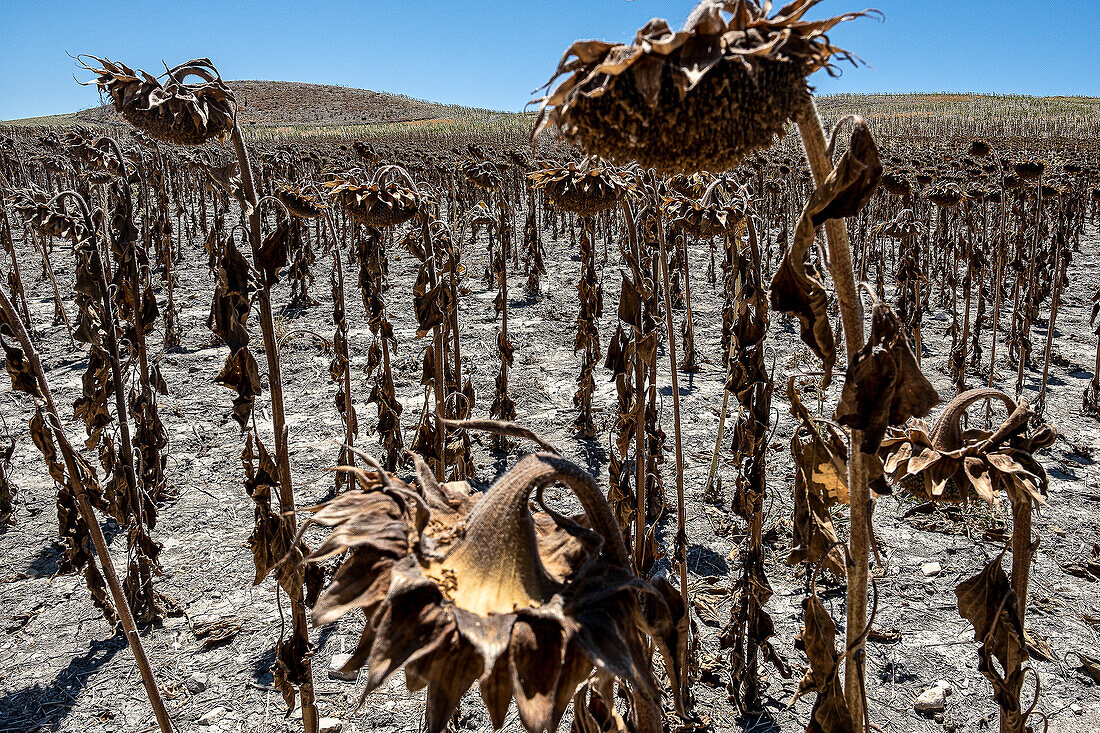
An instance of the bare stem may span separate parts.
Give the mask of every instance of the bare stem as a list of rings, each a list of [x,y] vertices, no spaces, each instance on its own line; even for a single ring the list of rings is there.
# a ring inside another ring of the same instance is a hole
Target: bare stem
[[[296,528],[295,505],[291,476],[279,353],[270,298],[270,284],[266,283],[255,293],[260,309],[260,320],[268,371],[275,443],[275,452],[280,484],[279,498],[281,512]],[[242,178],[242,185],[253,210],[249,216],[250,242],[254,256],[262,244],[261,215],[259,204],[261,192],[254,182],[245,145],[238,125],[234,123],[232,136]],[[319,717],[314,698],[311,658],[307,655],[302,660],[306,681],[300,687],[304,733],[319,733]],[[304,600],[298,593],[291,597],[292,617],[295,631],[308,635],[308,625]]]
[[[849,564],[847,570],[847,606],[846,639],[850,652],[845,667],[845,696],[853,721],[864,721],[863,684],[864,632],[867,622],[868,578],[868,562],[871,503],[861,445],[863,432],[853,429],[849,431],[850,459],[848,465],[848,484],[850,499],[850,515]],[[857,291],[846,225],[842,219],[830,219],[825,224],[830,270],[837,296],[843,327],[848,360],[852,359],[864,342],[862,305]],[[833,170],[833,164],[827,154],[827,145],[821,121],[811,96],[806,103],[797,121],[807,160],[816,183],[819,187]]]
[[[657,228],[659,245],[659,252],[663,289],[673,403],[677,498],[677,529],[675,557],[679,564],[680,590],[686,608],[691,609],[687,579],[686,534],[686,520],[683,477],[684,469],[678,383],[675,331],[672,310],[664,228],[659,219]],[[681,662],[683,672],[682,683],[685,687],[690,683],[690,652],[691,644],[689,639],[684,646],[684,657]]]

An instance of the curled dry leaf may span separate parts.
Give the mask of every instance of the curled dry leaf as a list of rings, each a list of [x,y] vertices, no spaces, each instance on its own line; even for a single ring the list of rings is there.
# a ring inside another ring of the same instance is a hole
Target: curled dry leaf
[[[842,552],[836,544],[838,539],[828,511],[833,505],[849,503],[847,481],[847,451],[843,436],[831,423],[815,419],[802,403],[794,385],[795,377],[788,379],[787,393],[792,412],[800,423],[791,441],[791,450],[795,462],[794,515],[793,522],[794,544],[786,562],[793,565],[800,562],[819,563],[838,577],[844,574]]]
[[[7,339],[11,337],[12,333],[8,325],[0,321],[0,345],[4,352],[4,366],[11,380],[13,390],[20,391],[35,397],[41,397],[40,389],[37,378],[22,348],[16,343],[9,343]]]
[[[327,624],[358,608],[368,617],[361,638],[344,670],[367,668],[366,695],[403,667],[410,691],[427,687],[429,732],[442,732],[464,692],[477,681],[494,727],[502,726],[510,700],[515,698],[521,722],[528,731],[555,730],[574,694],[595,670],[600,679],[618,681],[632,708],[632,731],[660,731],[660,689],[651,667],[652,645],[661,650],[674,690],[678,690],[678,652],[684,640],[685,610],[668,583],[648,583],[634,576],[622,537],[596,482],[579,467],[553,454],[528,455],[483,495],[471,494],[466,482],[437,483],[424,460],[417,458],[419,484],[414,487],[391,475],[353,468],[359,487],[318,508],[311,521],[335,527],[330,535],[306,560],[313,564],[348,551],[348,557],[314,607],[314,623]],[[586,512],[573,520],[545,508],[533,515],[528,503],[533,493],[541,506],[543,489],[558,482],[572,489]]]
[[[292,232],[297,226],[291,219],[282,219],[277,224],[275,230],[266,237],[254,254],[256,268],[263,273],[265,285],[274,285],[277,281],[280,270],[288,265],[291,246]]]
[[[808,692],[815,692],[817,696],[811,712],[811,718],[805,733],[856,733],[857,729],[846,701],[840,678],[840,656],[836,648],[836,627],[828,612],[816,593],[816,587],[811,585],[811,595],[803,600],[804,628],[799,636],[808,660],[810,668],[801,681],[794,699]]]
[[[237,395],[233,401],[233,417],[242,429],[246,428],[251,417],[255,399],[262,391],[257,362],[247,347],[243,347],[228,355],[221,370],[214,381],[235,391]]]
[[[836,348],[828,315],[826,293],[816,266],[806,260],[817,228],[827,220],[854,216],[869,200],[881,178],[882,167],[874,140],[862,119],[856,118],[849,146],[836,167],[813,193],[804,208],[796,226],[794,237],[773,277],[770,294],[771,308],[797,316],[801,326],[801,338],[824,363],[823,387],[828,385],[836,358]]]
[[[900,321],[891,308],[872,292],[873,302],[871,330],[867,343],[850,362],[835,417],[840,424],[863,431],[862,453],[876,454],[889,425],[904,425],[907,419],[925,417],[939,401],[938,393],[921,371],[912,350],[912,345]]]
[[[979,642],[979,670],[990,682],[994,690],[994,697],[1002,711],[1002,730],[1023,731],[1023,713],[1020,706],[1020,692],[1026,670],[1022,665],[1028,660],[1023,625],[1018,613],[1017,597],[1001,564],[1003,553],[989,563],[981,572],[959,584],[956,589],[960,616],[971,623],[975,632],[975,641]]]
[[[232,237],[228,237],[224,242],[217,273],[213,298],[207,325],[234,352],[248,345],[249,338],[247,319],[250,312],[250,294],[254,288],[250,281],[249,266],[247,261],[238,249]]]

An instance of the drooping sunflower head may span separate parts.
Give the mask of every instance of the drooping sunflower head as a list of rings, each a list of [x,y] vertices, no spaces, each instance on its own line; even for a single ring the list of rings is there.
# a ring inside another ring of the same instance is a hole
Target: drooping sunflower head
[[[125,153],[120,158],[121,148],[113,149],[113,141],[107,137],[94,135],[92,131],[82,126],[77,126],[61,134],[60,139],[66,153],[72,160],[80,162],[85,168],[85,176],[101,181],[126,175],[133,180],[138,180],[138,174],[133,170],[127,171]]]
[[[638,31],[632,44],[616,44],[592,40],[575,42],[565,53],[547,88],[562,76],[567,77],[543,98],[531,139],[548,126],[556,126],[559,135],[583,151],[622,164],[634,161],[663,173],[728,170],[737,166],[747,155],[770,146],[810,98],[806,76],[822,68],[830,69],[833,56],[855,61],[849,53],[830,44],[825,34],[838,23],[877,11],[850,13],[819,21],[805,21],[802,16],[821,0],[793,0],[770,17],[771,2],[761,7],[750,0],[703,0],[693,11],[681,31],[674,31],[664,19],[653,19]]]
[[[974,157],[983,158],[989,155],[992,151],[992,147],[987,141],[980,139],[975,139],[970,142],[968,150],[969,154]]]
[[[479,188],[492,191],[500,189],[502,182],[497,166],[492,161],[467,160],[459,165],[459,171],[467,181]]]
[[[609,166],[588,159],[579,165],[573,161],[565,165],[543,168],[528,175],[535,188],[544,188],[552,203],[563,210],[583,216],[592,216],[613,206],[630,190],[631,184],[618,172]]]
[[[622,688],[638,731],[660,732],[660,691],[651,666],[652,647],[660,649],[675,691],[678,671],[676,658],[686,614],[670,586],[642,581],[634,575],[618,526],[593,477],[554,453],[529,454],[484,494],[473,493],[465,482],[438,483],[420,459],[416,486],[385,473],[354,469],[359,487],[320,507],[312,520],[335,528],[306,562],[319,562],[348,550],[348,557],[313,609],[315,624],[329,623],[357,608],[366,615],[363,633],[345,671],[366,667],[366,695],[403,667],[410,691],[427,687],[428,731],[442,732],[462,696],[476,681],[495,728],[502,726],[511,700],[515,699],[522,724],[529,731],[554,731],[578,689],[591,679]],[[571,519],[544,506],[543,491],[556,483],[570,488],[585,511]],[[532,499],[544,510],[532,513]]]
[[[1016,175],[1023,181],[1032,181],[1037,179],[1044,174],[1046,165],[1041,161],[1027,160],[1025,161],[1020,161],[1014,164],[1013,169]]]
[[[924,234],[925,229],[922,223],[917,220],[911,209],[904,209],[892,220],[875,225],[872,229],[872,233],[893,239],[904,240]]]
[[[353,141],[353,149],[360,157],[369,162],[374,161],[379,155],[371,143],[358,140]]]
[[[904,171],[897,169],[893,169],[884,173],[881,179],[881,187],[887,193],[894,196],[909,196],[912,192],[912,186]]]
[[[680,228],[695,237],[708,237],[733,233],[743,229],[747,210],[746,202],[737,196],[731,183],[726,177],[720,176],[711,179],[697,196],[679,194],[670,182],[667,195],[663,196],[663,206],[671,224]],[[692,175],[685,183],[689,190],[696,190],[691,185]]]
[[[134,70],[124,64],[89,55],[77,58],[81,67],[97,75],[93,82],[109,94],[116,110],[132,125],[157,140],[184,145],[198,145],[229,133],[234,126],[236,110],[234,97],[209,59],[196,59],[169,69],[159,79],[142,70]],[[201,81],[193,83],[185,82],[190,77],[198,77]],[[85,58],[94,61],[97,65],[86,63]]]
[[[286,181],[278,181],[275,186],[275,196],[288,210],[293,216],[306,219],[314,219],[320,217],[326,207],[311,191]]]
[[[381,228],[397,226],[416,216],[423,199],[406,171],[397,166],[384,166],[367,180],[356,171],[333,173],[325,184],[336,199],[354,220],[364,225]]]
[[[14,190],[9,199],[15,211],[30,225],[43,235],[69,239],[74,242],[81,242],[91,234],[83,218],[75,215],[67,210],[59,197],[46,192],[33,185],[27,188]]]
[[[946,181],[937,185],[928,191],[926,195],[928,199],[934,203],[938,208],[956,208],[966,197],[960,186],[956,183],[952,181]]]
[[[917,419],[903,428],[890,428],[880,450],[887,475],[909,493],[927,500],[950,503],[961,503],[977,498],[992,504],[1000,492],[1004,492],[1013,504],[1022,501],[1045,503],[1048,481],[1045,471],[1034,457],[1035,452],[1052,445],[1057,433],[1048,425],[1032,426],[1035,414],[1025,399],[1018,404],[1002,391],[994,389],[974,389],[960,394],[945,407],[931,428]],[[997,399],[1008,409],[1008,415],[995,431],[961,428],[961,421],[970,406],[987,399]]]

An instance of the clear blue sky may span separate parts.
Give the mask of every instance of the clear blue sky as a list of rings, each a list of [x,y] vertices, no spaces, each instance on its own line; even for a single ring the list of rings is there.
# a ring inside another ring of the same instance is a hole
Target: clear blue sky
[[[271,79],[335,84],[402,93],[422,99],[517,111],[547,79],[567,45],[580,37],[625,41],[652,16],[664,17],[678,27],[694,5],[690,0],[401,0],[285,2],[115,1],[2,0],[0,13],[0,120],[68,112],[98,104],[96,91],[76,85],[73,74],[85,79],[65,53],[94,53],[153,71],[194,57],[209,56],[227,79]],[[865,58],[869,68],[847,69],[839,81],[820,73],[811,78],[821,92],[975,91],[980,92],[1100,96],[1100,0],[826,0],[811,11],[811,19],[863,8],[865,2],[886,12],[885,23],[863,18],[843,25],[832,33],[833,41]]]

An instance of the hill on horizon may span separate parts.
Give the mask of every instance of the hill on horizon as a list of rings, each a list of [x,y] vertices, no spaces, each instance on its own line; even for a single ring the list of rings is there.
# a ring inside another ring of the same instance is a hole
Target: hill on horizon
[[[339,126],[465,118],[491,114],[489,110],[430,102],[396,94],[342,86],[295,82],[253,80],[226,81],[234,92],[238,105],[238,118],[241,125],[286,126]],[[83,122],[104,123],[119,121],[120,117],[111,104],[75,112],[76,119]]]
[[[236,93],[241,124],[248,135],[366,133],[370,131],[409,132],[442,129],[500,127],[519,129],[530,125],[530,115],[521,112],[499,111],[426,101],[398,94],[333,85],[278,81],[242,80],[226,82]],[[900,133],[920,135],[949,128],[963,134],[985,128],[990,134],[1063,133],[1077,137],[1100,132],[1100,98],[1067,96],[1043,97],[951,92],[913,93],[837,94],[816,97],[823,118],[829,123],[854,112]],[[5,124],[23,126],[87,124],[111,126],[122,122],[110,103],[72,113],[10,121]]]

